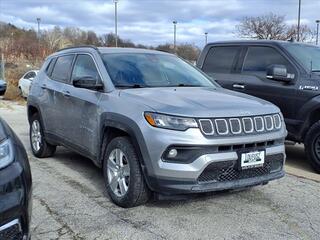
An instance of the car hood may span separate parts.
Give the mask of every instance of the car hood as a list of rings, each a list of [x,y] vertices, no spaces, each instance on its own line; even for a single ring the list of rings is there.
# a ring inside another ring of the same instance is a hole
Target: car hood
[[[180,87],[178,88],[145,88],[121,90],[120,97],[128,98],[128,101],[138,101],[143,103],[151,108],[156,112],[182,116],[199,117],[224,117],[247,116],[260,115],[274,113],[278,113],[280,110],[274,105],[264,100],[255,97],[221,88],[193,87]]]
[[[4,80],[0,79],[0,85],[5,85],[6,83]]]

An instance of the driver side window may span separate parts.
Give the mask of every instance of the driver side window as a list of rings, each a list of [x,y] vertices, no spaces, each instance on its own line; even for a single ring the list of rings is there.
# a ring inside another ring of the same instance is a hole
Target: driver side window
[[[242,71],[243,72],[247,73],[252,72],[266,72],[267,69],[270,65],[277,64],[286,66],[288,73],[293,73],[294,69],[290,62],[286,59],[276,50],[270,47],[253,46],[248,48],[247,54],[244,60]]]
[[[72,75],[72,80],[84,79],[89,80],[99,81],[100,79],[100,77],[98,71],[92,58],[90,55],[83,54],[79,54],[76,59],[73,70]]]

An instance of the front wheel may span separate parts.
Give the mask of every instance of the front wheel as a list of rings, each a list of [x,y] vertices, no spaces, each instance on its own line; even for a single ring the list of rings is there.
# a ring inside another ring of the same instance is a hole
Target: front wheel
[[[308,159],[311,165],[314,169],[316,172],[320,173],[320,121],[318,121],[310,127],[305,137],[304,143],[305,147],[305,151]]]
[[[137,206],[146,203],[150,196],[150,191],[147,186],[144,179],[137,154],[133,145],[128,137],[115,137],[109,144],[105,154],[103,167],[104,179],[107,189],[109,195],[113,201],[113,202],[122,207],[127,208]]]
[[[33,153],[36,157],[43,158],[52,156],[56,150],[56,146],[49,144],[45,139],[42,125],[39,114],[35,113],[31,118],[29,135],[30,139],[31,148]]]

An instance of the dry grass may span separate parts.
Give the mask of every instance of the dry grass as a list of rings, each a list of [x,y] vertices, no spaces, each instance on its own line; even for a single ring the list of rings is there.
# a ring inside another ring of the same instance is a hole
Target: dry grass
[[[20,92],[18,88],[18,82],[19,80],[23,75],[25,73],[32,68],[29,67],[25,64],[20,64],[18,65],[14,64],[10,64],[6,69],[6,71],[7,89],[3,98],[5,100],[10,100],[21,101],[24,99],[20,96]]]

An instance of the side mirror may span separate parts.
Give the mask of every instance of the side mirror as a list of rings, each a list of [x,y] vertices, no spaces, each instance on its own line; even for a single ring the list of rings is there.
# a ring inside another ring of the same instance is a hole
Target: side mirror
[[[282,65],[278,65],[274,64],[269,66],[266,71],[267,78],[273,80],[280,81],[288,83],[294,80],[294,74],[287,73],[287,69],[286,66]]]
[[[73,80],[73,86],[79,88],[83,88],[93,90],[102,90],[103,88],[103,84],[93,77],[91,76],[84,76],[86,77],[78,78]]]

